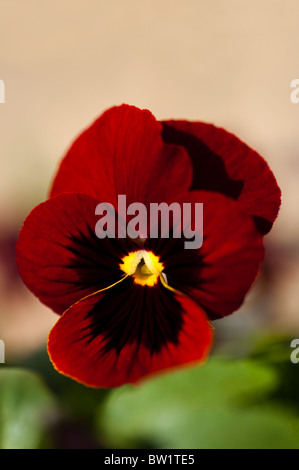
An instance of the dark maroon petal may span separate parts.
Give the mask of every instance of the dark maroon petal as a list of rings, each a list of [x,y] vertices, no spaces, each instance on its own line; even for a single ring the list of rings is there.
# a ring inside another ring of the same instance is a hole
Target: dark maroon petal
[[[95,225],[99,218],[94,212],[98,202],[88,196],[77,194],[65,194],[50,199],[36,207],[28,216],[21,230],[17,246],[17,259],[19,272],[28,288],[44,303],[61,315],[67,308],[85,296],[104,288],[118,281],[124,274],[119,267],[122,257],[127,255],[129,251],[136,249],[136,245],[125,239],[98,238],[95,234]]]
[[[169,285],[178,290],[186,293],[202,306],[211,320],[230,314],[240,306],[257,275],[264,254],[262,238],[258,233],[251,218],[239,210],[237,202],[219,194],[203,191],[194,191],[187,194],[180,202],[203,203],[203,242],[201,247],[197,249],[188,249],[184,248],[185,238],[149,239],[145,242],[144,248],[152,251],[158,256],[165,267],[164,273],[166,274]]]
[[[77,138],[62,161],[51,190],[51,196],[67,192],[82,193],[92,196],[99,202],[108,202],[117,205],[117,195],[126,195],[128,205],[134,202],[141,202],[145,204],[156,201],[168,201],[175,200],[179,194],[183,194],[190,187],[192,179],[192,166],[185,150],[181,147],[164,143],[161,136],[162,127],[148,110],[141,110],[133,106],[123,105],[108,110]]]
[[[130,382],[135,382],[147,375],[152,374],[160,370],[196,361],[199,362],[205,359],[211,344],[212,330],[202,310],[190,299],[185,296],[177,295],[160,285],[153,287],[145,287],[134,284],[131,278],[127,278],[116,286],[102,293],[97,294],[79,302],[66,311],[53,328],[49,336],[48,349],[52,361],[57,370],[87,385],[97,387],[114,387]]]
[[[173,120],[163,122],[163,130],[162,135],[165,142],[183,146],[187,151],[191,159],[193,167],[193,180],[191,189],[215,191],[237,200],[242,210],[254,217],[258,229],[264,234],[270,230],[279,210],[280,202],[280,190],[272,173],[264,159],[256,152],[232,134],[222,129],[210,124],[200,122],[178,121]]]

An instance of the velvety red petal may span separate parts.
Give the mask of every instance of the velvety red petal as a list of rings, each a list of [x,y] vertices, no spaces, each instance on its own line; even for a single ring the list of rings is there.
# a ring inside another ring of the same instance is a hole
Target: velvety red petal
[[[179,194],[183,194],[189,188],[192,181],[192,166],[186,151],[181,147],[164,143],[161,136],[162,127],[148,110],[141,110],[133,106],[123,105],[108,110],[76,139],[61,164],[53,184],[51,196],[68,192],[83,193],[91,196],[100,202],[111,202],[116,208],[117,200],[117,195],[127,195],[127,205],[136,202],[141,202],[145,204],[157,201],[167,201],[175,200]]]
[[[130,279],[126,279],[116,287],[90,297],[76,304],[66,311],[53,328],[49,336],[48,349],[50,357],[55,367],[62,373],[90,386],[99,387],[115,387],[127,383],[133,383],[148,375],[155,373],[161,370],[205,359],[211,346],[212,334],[211,327],[200,307],[188,297],[174,294],[160,285],[152,287],[134,285]]]
[[[188,249],[184,248],[185,238],[155,239],[148,239],[143,248],[151,250],[160,257],[163,264],[169,285],[189,295],[204,308],[211,320],[230,314],[240,306],[257,275],[264,253],[262,241],[262,236],[258,234],[251,217],[240,211],[238,204],[234,200],[213,192],[201,191],[191,191],[180,202],[203,203],[203,242],[201,247],[197,249]]]
[[[65,194],[50,199],[36,207],[28,216],[21,230],[17,246],[17,256],[18,268],[22,278],[29,289],[44,303],[61,315],[70,305],[87,295],[117,282],[124,274],[119,267],[121,258],[137,247],[125,239],[98,238],[95,234],[95,226],[99,216],[94,215],[97,202],[89,196],[77,194]]]
[[[243,210],[254,217],[257,228],[263,233],[267,233],[271,228],[273,222],[277,216],[280,204],[280,191],[274,176],[265,160],[256,152],[235,136],[225,130],[206,123],[170,120],[163,122],[163,138],[165,142],[181,145],[186,149],[192,161],[193,167],[193,178],[192,189],[216,191],[236,199]]]

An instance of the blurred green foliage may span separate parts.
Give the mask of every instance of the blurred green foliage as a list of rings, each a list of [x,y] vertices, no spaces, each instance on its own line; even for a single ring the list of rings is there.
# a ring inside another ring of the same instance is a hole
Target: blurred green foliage
[[[14,368],[0,368],[0,449],[29,449],[43,447],[47,447],[50,445],[48,431],[49,425],[56,412],[56,407],[54,398],[37,375],[31,372]]]
[[[202,367],[190,367],[148,378],[137,386],[128,385],[112,390],[91,389],[57,373],[53,368],[45,352],[38,353],[21,363],[0,369],[0,448],[36,448],[43,447],[66,448],[142,448],[149,449],[178,448],[188,449],[235,448],[299,448],[299,364],[293,364],[290,360],[290,338],[271,337],[252,338],[250,352],[246,343],[247,357],[224,354],[220,349]]]
[[[274,404],[268,405],[265,399],[277,386],[277,377],[273,369],[260,365],[255,361],[212,358],[206,366],[193,368],[177,373],[165,375],[136,387],[125,387],[112,393],[105,404],[104,413],[100,418],[99,425],[102,432],[107,438],[109,444],[124,447],[146,446],[148,444],[155,448],[284,448],[299,447],[299,432],[294,432],[296,423],[291,414]]]

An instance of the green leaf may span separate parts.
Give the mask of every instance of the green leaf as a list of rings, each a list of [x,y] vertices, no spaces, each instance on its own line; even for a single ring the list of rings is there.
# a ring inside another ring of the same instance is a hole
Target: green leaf
[[[137,387],[126,386],[112,392],[106,400],[105,406],[98,412],[98,429],[105,436],[109,447],[179,448],[299,448],[299,436],[298,421],[284,409],[272,403],[268,406],[265,399],[271,391],[277,387],[277,376],[273,368],[258,364],[257,361],[224,359],[215,357],[210,359],[206,365],[164,375],[147,381]]]
[[[90,428],[93,428],[94,414],[95,410],[99,406],[101,402],[110,391],[107,389],[93,389],[79,383],[72,379],[61,374],[55,370],[50,360],[46,350],[42,350],[27,358],[17,365],[32,370],[42,377],[47,386],[56,396],[59,401],[60,406],[64,411],[66,415],[85,425]]]
[[[49,423],[49,419],[55,411],[55,403],[52,396],[38,376],[30,372],[21,369],[4,367],[0,369],[0,449],[35,449],[45,445],[47,438],[47,430]]]

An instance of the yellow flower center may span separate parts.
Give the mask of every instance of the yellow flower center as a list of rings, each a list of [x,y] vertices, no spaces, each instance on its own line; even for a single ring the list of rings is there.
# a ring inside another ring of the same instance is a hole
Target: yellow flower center
[[[140,250],[130,253],[122,259],[122,263],[120,265],[121,270],[125,273],[134,277],[134,283],[141,285],[154,286],[158,281],[159,277],[162,272],[164,268],[163,264],[160,261],[159,257],[155,255],[150,251],[143,250]]]

